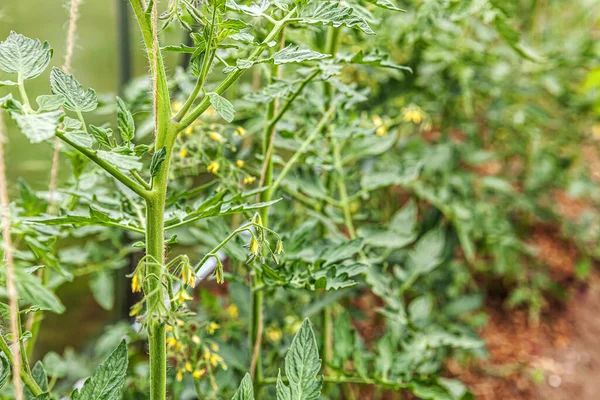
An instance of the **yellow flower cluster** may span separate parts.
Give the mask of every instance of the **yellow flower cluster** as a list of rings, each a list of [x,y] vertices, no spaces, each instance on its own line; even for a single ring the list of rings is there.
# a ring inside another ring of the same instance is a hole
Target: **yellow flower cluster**
[[[374,125],[376,128],[376,135],[381,136],[386,136],[388,132],[387,128],[384,124],[383,120],[380,116],[376,115],[377,116],[374,116],[372,120]]]
[[[215,162],[211,162],[207,168],[208,172],[215,174],[217,174],[219,170],[220,166],[220,165],[218,162],[214,161]]]
[[[418,125],[419,124],[423,121],[424,117],[421,109],[417,106],[408,106],[410,107],[406,107],[402,110],[403,116],[403,120],[406,122],[413,122],[413,123]]]

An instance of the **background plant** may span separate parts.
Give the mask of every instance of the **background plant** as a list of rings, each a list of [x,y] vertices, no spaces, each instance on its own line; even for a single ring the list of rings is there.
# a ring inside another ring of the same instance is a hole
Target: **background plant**
[[[539,13],[561,14],[560,4],[538,9],[523,2],[511,7],[493,2],[417,2],[402,5],[410,14],[400,14],[392,2],[300,3],[301,12],[288,2],[236,3],[181,1],[162,5],[161,14],[150,4],[134,3],[154,79],[133,81],[118,100],[98,101],[99,106],[117,111],[116,125],[86,124],[86,112],[95,108],[97,96],[57,70],[51,73],[52,96],[39,98],[40,114],[9,96],[2,103],[30,139],[58,137],[66,142],[74,179],[56,193],[57,215],[45,215],[47,201],[23,182],[13,212],[12,234],[18,239],[17,279],[25,312],[65,309],[51,291],[75,276],[93,273],[91,289],[103,307],[113,306],[113,277],[126,274],[121,268],[131,265],[132,290],[145,292],[131,311],[150,331],[151,370],[143,368],[145,334],[121,324],[107,331],[101,358],[125,360],[121,349],[109,356],[124,335],[130,338],[130,355],[139,366],[130,370],[124,396],[163,392],[165,384],[175,398],[199,397],[230,398],[242,380],[237,398],[251,398],[251,392],[286,399],[286,390],[276,382],[284,351],[305,316],[313,319],[325,367],[311,376],[323,375],[325,398],[354,398],[371,385],[394,392],[409,390],[421,398],[465,398],[471,396],[459,382],[441,378],[445,359],[483,353],[482,343],[471,330],[482,324],[484,315],[478,312],[488,282],[500,277],[513,305],[527,304],[534,318],[543,309],[546,291],[560,292],[527,242],[527,230],[540,221],[563,220],[545,201],[556,188],[596,200],[598,195],[577,155],[579,146],[592,140],[590,135],[570,136],[572,131],[589,133],[594,101],[594,49],[585,23],[573,31],[573,53],[563,54],[549,37],[565,29],[540,28],[533,22]],[[69,383],[92,373],[64,372],[78,361],[74,355],[53,356],[43,360],[48,374],[58,382],[57,393],[72,391]],[[186,289],[215,268],[217,281],[227,280],[227,289],[199,291],[194,302]],[[190,65],[176,70],[169,80],[160,65],[166,52],[189,54]],[[595,258],[593,222],[586,221],[587,230],[573,229],[586,257]],[[153,37],[181,29],[193,31],[186,44],[157,43]],[[353,297],[369,298],[376,295],[376,314],[353,303]],[[44,285],[31,274],[40,263],[53,273]],[[354,328],[366,319],[381,330],[372,334]],[[304,347],[315,343],[302,327]],[[316,369],[319,356],[312,350],[309,362]],[[166,356],[173,370],[164,382]],[[164,215],[167,236],[157,235]],[[169,292],[170,305],[163,309],[163,292]],[[70,119],[52,110],[64,106]],[[168,248],[168,261],[163,261],[163,240]],[[515,86],[504,85],[509,73]],[[148,388],[147,374],[156,377]]]

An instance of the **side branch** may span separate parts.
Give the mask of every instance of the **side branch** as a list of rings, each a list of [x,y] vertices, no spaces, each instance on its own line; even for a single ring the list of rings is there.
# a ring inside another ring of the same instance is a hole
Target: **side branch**
[[[60,133],[56,133],[56,136],[69,145],[74,148],[107,172],[141,197],[145,199],[149,196],[149,192],[147,190],[134,180],[130,178],[115,167],[106,161],[101,159],[92,151],[75,143]]]

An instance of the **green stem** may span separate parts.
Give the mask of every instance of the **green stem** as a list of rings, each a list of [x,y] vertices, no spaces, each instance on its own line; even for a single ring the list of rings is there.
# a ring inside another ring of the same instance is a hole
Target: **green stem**
[[[181,109],[174,118],[175,121],[180,121],[190,109],[204,85],[208,76],[208,72],[216,54],[217,49],[212,50],[212,46],[215,34],[215,26],[217,11],[216,3],[213,9],[211,25],[209,36],[201,69],[197,82],[192,92]]]
[[[111,175],[133,191],[141,197],[144,198],[148,197],[149,192],[134,180],[124,174],[110,163],[98,157],[97,156],[94,151],[79,145],[69,139],[61,133],[56,133],[56,136],[66,143],[77,150],[89,159],[102,168]]]
[[[282,20],[278,21],[263,41],[260,46],[255,49],[248,58],[249,61],[256,61],[268,46],[268,43],[274,40],[289,21],[297,12],[297,8],[293,8]],[[186,128],[207,109],[210,105],[209,99],[205,97],[188,115],[181,120],[177,127],[178,132]],[[214,91],[216,93],[220,95],[228,89],[245,71],[245,69],[238,69],[235,71],[230,73],[227,77]]]
[[[351,239],[356,239],[356,232],[353,223],[349,203],[343,167],[341,160],[339,143],[335,137],[331,137],[331,143],[333,148],[334,164],[338,177],[337,182],[338,188],[340,195],[340,200],[344,216],[345,224],[348,230],[349,235]]]
[[[43,393],[38,384],[36,383],[26,365],[27,364],[22,364],[21,371],[21,379],[25,385],[31,392],[34,396],[38,396]],[[13,357],[9,347],[4,338],[0,333],[0,351],[2,351],[11,365],[13,364]]]
[[[309,134],[300,147],[292,156],[288,161],[274,182],[271,186],[271,192],[275,192],[291,169],[305,152],[323,129],[334,113],[336,108],[332,104],[317,125]]]

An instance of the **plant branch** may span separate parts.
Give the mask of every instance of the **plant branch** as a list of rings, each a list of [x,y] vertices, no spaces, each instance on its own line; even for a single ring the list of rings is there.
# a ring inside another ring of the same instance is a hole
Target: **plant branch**
[[[213,9],[209,39],[207,43],[204,57],[200,72],[195,86],[192,92],[185,102],[181,109],[174,118],[175,121],[180,121],[189,110],[195,101],[199,93],[204,87],[208,74],[208,72],[216,54],[217,49],[212,49],[216,32],[215,27],[217,11],[217,5],[215,2]]]
[[[22,381],[25,385],[31,392],[34,396],[38,396],[43,393],[39,386],[35,381],[30,373],[23,364],[20,368],[20,373],[13,373],[13,380],[15,375],[20,376],[20,382]],[[0,333],[0,351],[2,351],[6,357],[10,364],[14,366],[15,358],[11,352],[9,347],[3,336]],[[15,399],[22,399],[22,389],[17,392]],[[15,385],[15,392],[17,389],[17,385]],[[20,383],[18,386],[20,387]]]
[[[61,133],[56,133],[56,136],[66,143],[77,150],[122,183],[143,198],[148,198],[149,192],[134,180],[130,178],[108,162],[99,158],[94,151],[88,149],[75,143],[66,137]]]
[[[270,188],[272,192],[275,192],[289,172],[298,160],[306,151],[322,130],[335,112],[336,107],[332,104],[323,116],[317,125],[310,133],[301,145],[300,147],[292,156],[288,161]]]
[[[260,46],[255,49],[248,58],[248,61],[256,61],[268,46],[268,43],[275,39],[284,27],[297,12],[297,8],[293,8],[282,20],[278,21],[260,45]],[[187,115],[177,124],[176,132],[180,132],[190,125],[195,120],[210,106],[210,100],[205,96],[200,103]],[[224,92],[243,75],[246,69],[238,69],[229,74],[225,80],[213,91],[220,95]]]

